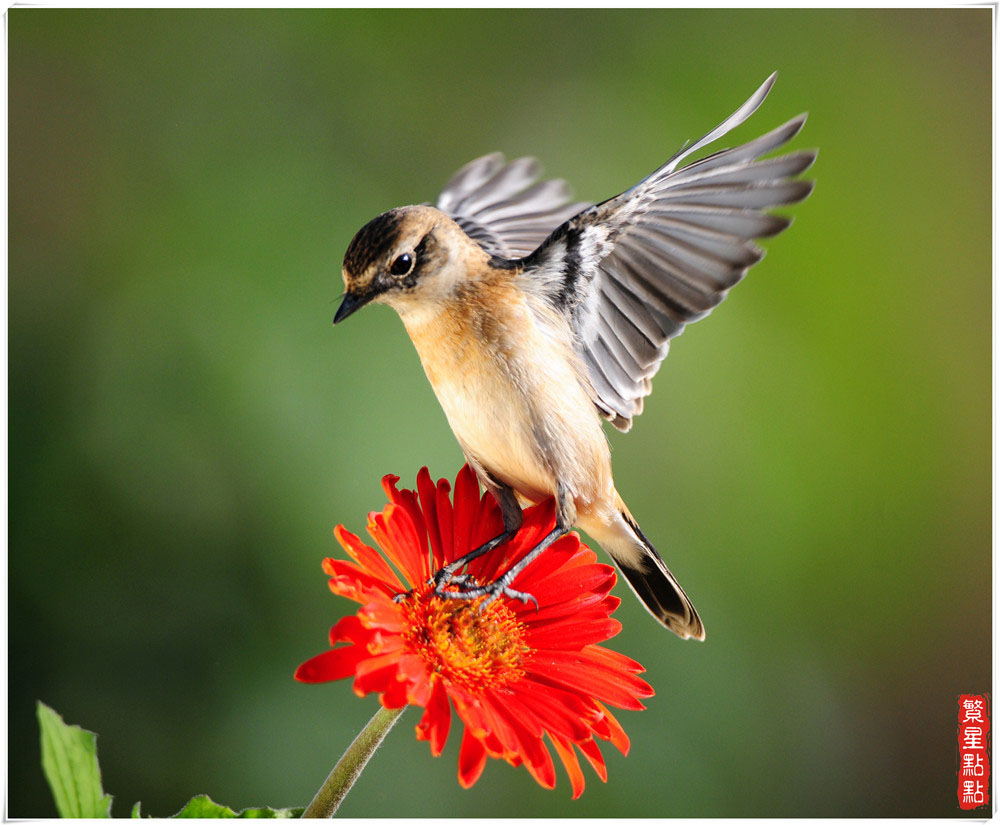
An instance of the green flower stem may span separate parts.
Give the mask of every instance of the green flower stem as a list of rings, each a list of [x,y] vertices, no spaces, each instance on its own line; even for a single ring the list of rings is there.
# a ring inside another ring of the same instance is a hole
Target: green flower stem
[[[335,766],[313,799],[302,814],[303,818],[331,818],[377,748],[398,719],[404,708],[388,710],[380,706],[377,712],[358,735]]]

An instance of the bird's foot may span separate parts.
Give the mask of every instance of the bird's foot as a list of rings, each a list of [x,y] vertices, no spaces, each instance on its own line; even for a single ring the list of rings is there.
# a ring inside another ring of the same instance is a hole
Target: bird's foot
[[[450,576],[448,583],[439,584],[435,586],[435,596],[446,599],[457,599],[471,601],[484,596],[487,597],[478,606],[480,612],[494,601],[503,596],[513,600],[518,600],[525,604],[533,602],[537,610],[539,606],[537,600],[532,594],[514,589],[510,585],[511,579],[504,575],[495,581],[484,585],[479,585],[475,578],[469,575]],[[444,589],[456,585],[455,589]]]
[[[466,586],[469,582],[476,583],[475,578],[470,574],[457,574],[458,567],[453,564],[439,569],[427,582],[427,586],[433,586],[436,594],[440,595],[448,585],[452,584],[460,586]]]
[[[441,596],[445,593],[452,592],[443,589],[449,585],[457,585],[461,587],[478,587],[476,580],[469,574],[457,574],[449,571],[449,567],[439,569],[434,576],[427,580],[426,586],[433,588],[435,595]],[[414,591],[412,589],[393,596],[393,601],[398,604],[408,598]]]

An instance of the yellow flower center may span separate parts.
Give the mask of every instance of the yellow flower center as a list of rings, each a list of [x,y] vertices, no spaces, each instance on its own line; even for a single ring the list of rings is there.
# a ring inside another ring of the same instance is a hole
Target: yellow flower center
[[[484,597],[471,601],[439,598],[430,589],[413,593],[402,604],[406,617],[404,641],[407,650],[420,656],[430,670],[466,690],[475,691],[498,686],[523,676],[522,665],[530,649],[524,642],[526,629],[510,608],[498,599],[480,610]]]

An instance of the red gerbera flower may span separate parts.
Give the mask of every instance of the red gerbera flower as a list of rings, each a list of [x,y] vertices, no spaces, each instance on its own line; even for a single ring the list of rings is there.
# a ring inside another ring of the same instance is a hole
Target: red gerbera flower
[[[518,576],[516,587],[535,596],[537,605],[503,597],[483,607],[484,597],[471,601],[440,598],[427,583],[436,570],[502,532],[502,515],[492,495],[480,493],[473,471],[464,466],[455,482],[454,507],[446,479],[434,483],[425,467],[417,476],[417,491],[396,489],[397,476],[386,476],[382,483],[390,502],[381,513],[369,513],[368,531],[400,575],[373,549],[339,525],[334,533],[353,561],[326,559],[323,564],[333,592],[363,604],[357,614],[344,617],[330,630],[331,649],[301,664],[295,675],[302,682],[321,682],[352,677],[357,695],[378,692],[383,706],[392,710],[410,704],[426,708],[416,728],[418,739],[429,741],[433,755],[441,754],[451,725],[451,705],[465,724],[458,765],[459,783],[468,788],[481,776],[488,755],[525,766],[542,787],[554,788],[556,775],[546,736],[564,765],[577,798],[585,786],[576,748],[604,782],[608,773],[595,739],[608,740],[625,755],[630,741],[606,705],[641,711],[640,698],[654,695],[650,686],[636,675],[644,670],[636,661],[598,645],[618,633],[622,625],[610,616],[621,601],[610,594],[616,578],[613,567],[596,563],[596,555],[573,532],[560,539]],[[514,539],[470,563],[466,572],[482,584],[497,579],[555,526],[552,500],[525,510],[523,526]]]

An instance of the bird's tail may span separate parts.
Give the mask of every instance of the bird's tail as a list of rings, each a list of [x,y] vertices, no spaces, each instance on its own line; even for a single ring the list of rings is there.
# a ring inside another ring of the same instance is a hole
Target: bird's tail
[[[623,503],[620,509],[622,520],[610,527],[606,526],[596,529],[583,525],[610,555],[632,589],[652,615],[667,628],[683,639],[691,638],[705,640],[705,629],[691,601]]]

